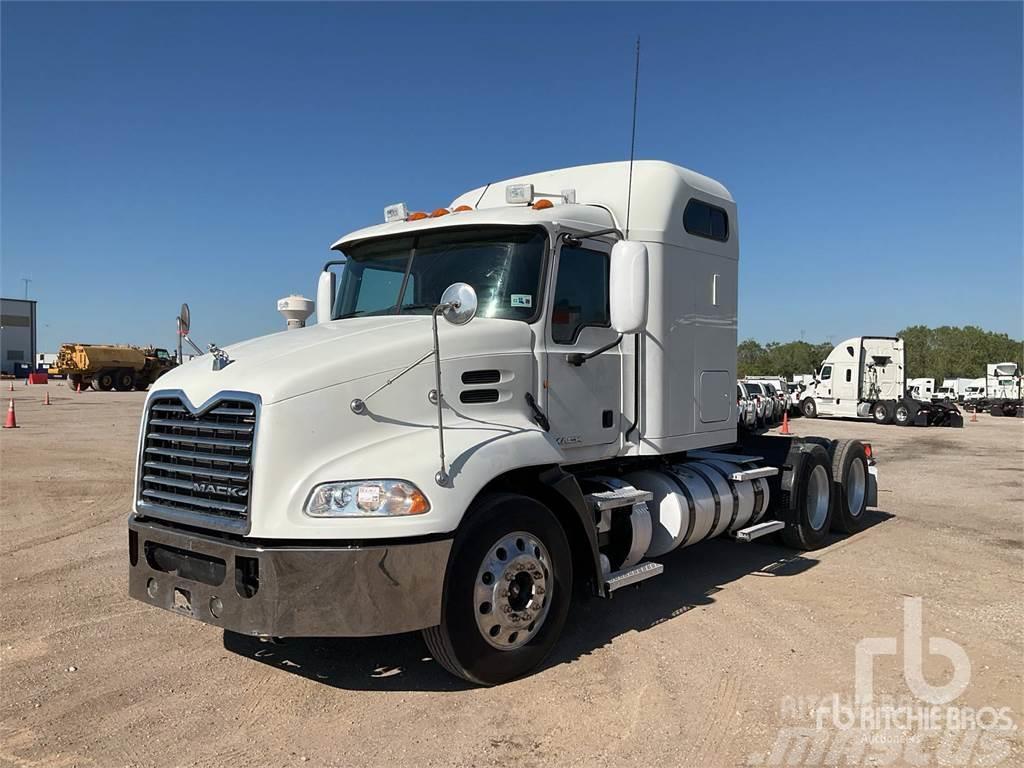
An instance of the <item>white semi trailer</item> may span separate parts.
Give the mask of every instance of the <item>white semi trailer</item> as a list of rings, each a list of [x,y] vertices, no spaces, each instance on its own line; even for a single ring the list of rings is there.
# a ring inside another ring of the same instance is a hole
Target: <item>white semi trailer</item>
[[[803,391],[800,405],[803,415],[811,418],[819,416],[872,419],[879,424],[963,426],[963,418],[956,406],[917,399],[907,392],[910,384],[905,376],[905,350],[903,338],[863,336],[851,338],[836,345],[822,364],[814,382]],[[920,379],[916,386],[927,386],[934,379]]]
[[[317,292],[318,323],[211,351],[164,376],[147,397],[139,438],[135,503],[129,523],[130,595],[144,602],[253,637],[366,636],[421,630],[434,658],[451,672],[482,685],[502,682],[534,670],[556,643],[576,588],[604,597],[663,572],[663,555],[719,535],[744,542],[776,531],[793,548],[816,548],[831,530],[855,532],[876,500],[877,486],[870,446],[857,442],[754,436],[738,442],[735,387],[738,250],[736,205],[721,183],[661,161],[569,168],[488,184],[427,215],[390,205],[384,223],[348,234],[332,245],[340,258],[324,266]],[[330,269],[343,260],[340,285]]]

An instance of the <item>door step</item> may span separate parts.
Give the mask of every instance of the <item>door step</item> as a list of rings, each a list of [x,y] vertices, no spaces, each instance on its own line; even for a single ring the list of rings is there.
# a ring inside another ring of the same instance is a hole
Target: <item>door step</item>
[[[770,520],[738,530],[733,534],[735,539],[742,542],[749,542],[761,537],[778,531],[785,527],[784,522],[779,520]]]
[[[624,488],[597,492],[585,495],[585,500],[592,510],[600,512],[649,501],[653,498],[653,493],[632,488]]]
[[[636,565],[632,567],[609,574],[605,581],[605,593],[609,594],[619,589],[633,584],[637,584],[645,580],[661,574],[665,568],[659,563],[648,561]]]

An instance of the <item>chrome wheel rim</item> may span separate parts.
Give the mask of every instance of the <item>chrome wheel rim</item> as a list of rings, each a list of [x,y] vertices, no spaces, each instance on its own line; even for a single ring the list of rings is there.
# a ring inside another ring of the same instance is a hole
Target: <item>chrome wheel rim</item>
[[[857,459],[851,464],[849,475],[847,479],[846,493],[847,505],[850,514],[856,517],[860,515],[861,513],[866,491],[866,475],[863,461]]]
[[[828,476],[826,469],[823,465],[819,464],[814,467],[809,477],[806,498],[808,518],[810,526],[815,530],[820,530],[824,525],[827,519],[830,497],[830,492]]]
[[[904,406],[899,406],[896,410],[896,417],[897,421],[902,422],[906,422],[909,418],[909,410]]]
[[[527,644],[537,633],[543,624],[550,605],[553,581],[549,554],[543,543],[531,533],[519,531],[504,535],[490,547],[478,571],[474,591],[474,609],[481,636],[492,646],[500,650],[513,650]]]

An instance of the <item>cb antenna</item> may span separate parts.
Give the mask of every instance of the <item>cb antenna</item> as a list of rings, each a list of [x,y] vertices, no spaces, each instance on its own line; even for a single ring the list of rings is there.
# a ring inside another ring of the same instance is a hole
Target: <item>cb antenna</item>
[[[625,233],[626,240],[629,238],[629,231],[631,200],[631,195],[633,168],[635,152],[635,146],[637,115],[638,97],[639,68],[640,62],[640,37],[638,36],[636,42],[635,59],[634,90],[631,143],[628,178],[627,201],[627,209]]]

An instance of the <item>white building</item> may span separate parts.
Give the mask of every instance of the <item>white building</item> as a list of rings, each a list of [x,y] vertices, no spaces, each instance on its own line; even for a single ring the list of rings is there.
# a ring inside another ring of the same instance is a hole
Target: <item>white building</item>
[[[36,304],[35,300],[4,298],[0,298],[0,369],[4,373],[13,373],[15,364],[20,362],[33,367],[36,357]]]

